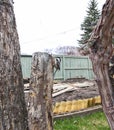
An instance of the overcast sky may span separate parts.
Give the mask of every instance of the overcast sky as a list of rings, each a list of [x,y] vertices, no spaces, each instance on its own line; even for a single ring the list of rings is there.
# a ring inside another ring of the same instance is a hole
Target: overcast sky
[[[83,1],[77,0],[14,0],[14,9],[19,37],[21,49],[21,53],[27,54],[31,54],[38,51],[41,51],[46,48],[53,48],[62,45],[71,45],[78,46],[77,41],[79,38],[80,40],[80,35],[81,31],[80,30],[80,26],[83,21],[83,20],[86,15],[86,11],[90,0],[81,0]],[[98,0],[98,7],[100,11],[102,9],[102,5],[104,4],[106,0]]]

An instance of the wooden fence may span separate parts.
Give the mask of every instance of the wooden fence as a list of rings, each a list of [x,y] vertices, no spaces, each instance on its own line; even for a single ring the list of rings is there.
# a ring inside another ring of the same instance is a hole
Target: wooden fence
[[[53,57],[60,57],[61,59],[61,67],[60,71],[57,71],[54,77],[54,79],[59,80],[64,80],[74,78],[81,78],[83,77],[89,79],[94,79],[94,73],[93,75],[92,65],[90,60],[89,57],[85,56],[78,57],[74,56],[57,55],[56,55]],[[30,55],[21,55],[21,61],[22,67],[23,77],[25,78],[29,78],[30,76],[31,70],[31,66],[32,56]]]

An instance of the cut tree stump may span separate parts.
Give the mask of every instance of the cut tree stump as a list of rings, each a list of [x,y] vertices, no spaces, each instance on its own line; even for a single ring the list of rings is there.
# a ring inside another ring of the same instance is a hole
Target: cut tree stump
[[[28,112],[29,116],[29,126],[30,130],[53,130],[53,122],[52,117],[53,119],[52,108],[52,96],[53,78],[53,57],[50,55],[46,53],[43,53],[39,52],[34,54],[32,58],[32,66],[31,70],[30,85],[30,89],[31,91],[29,95],[29,108]]]

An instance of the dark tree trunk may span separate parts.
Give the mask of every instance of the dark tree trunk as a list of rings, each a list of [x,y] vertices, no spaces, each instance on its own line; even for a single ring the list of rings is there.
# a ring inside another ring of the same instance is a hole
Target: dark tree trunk
[[[53,118],[52,111],[52,95],[53,77],[53,60],[52,56],[46,53],[44,53],[38,52],[33,55],[32,62],[31,76],[30,81],[30,88],[29,103],[30,104],[28,112],[29,114],[29,126],[30,130],[51,130],[53,129],[53,125],[52,116]]]
[[[20,61],[20,49],[17,31],[16,28],[15,17],[13,9],[13,1],[11,0],[0,0],[0,130],[27,130],[27,112],[24,97],[23,81]]]
[[[114,87],[110,78],[109,70],[109,66],[110,58],[111,58],[113,49],[112,48],[112,38],[114,34],[114,0],[106,0],[106,2],[103,7],[102,12],[101,18],[98,23],[96,27],[92,33],[90,40],[88,41],[90,56],[91,59],[93,64],[93,69],[96,75],[96,79],[101,97],[102,99],[102,104],[104,112],[106,116],[111,129],[112,130],[114,130],[114,91]]]

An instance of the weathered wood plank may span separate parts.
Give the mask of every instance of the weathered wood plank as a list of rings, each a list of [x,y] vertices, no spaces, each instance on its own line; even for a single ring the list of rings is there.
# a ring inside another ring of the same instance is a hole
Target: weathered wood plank
[[[57,92],[52,94],[52,97],[54,97],[58,96],[63,93],[76,90],[78,88],[71,87],[67,87],[69,88],[66,88]]]

